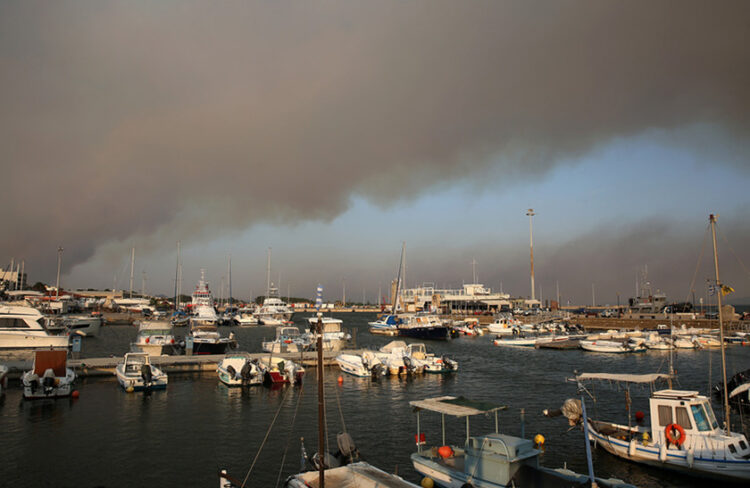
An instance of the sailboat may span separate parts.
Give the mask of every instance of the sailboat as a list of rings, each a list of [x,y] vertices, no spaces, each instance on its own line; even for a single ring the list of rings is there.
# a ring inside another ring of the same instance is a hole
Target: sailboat
[[[571,422],[584,421],[590,441],[617,456],[631,461],[711,478],[739,481],[750,481],[750,445],[744,434],[730,431],[730,416],[728,395],[724,393],[725,424],[723,428],[717,422],[709,398],[694,391],[671,389],[671,380],[669,388],[653,391],[649,400],[650,424],[631,426],[628,401],[628,425],[594,420],[587,418],[584,411],[582,418],[575,418],[577,414],[568,417]],[[575,377],[582,391],[584,382],[596,380],[628,384],[654,385],[658,381],[671,379],[671,375],[634,375],[599,373],[590,374],[583,373]],[[720,290],[718,297],[723,383],[723,391],[728,393],[727,387],[723,324]],[[717,217],[711,214],[710,221],[713,238],[715,276],[718,289],[723,290],[719,275],[715,225]]]

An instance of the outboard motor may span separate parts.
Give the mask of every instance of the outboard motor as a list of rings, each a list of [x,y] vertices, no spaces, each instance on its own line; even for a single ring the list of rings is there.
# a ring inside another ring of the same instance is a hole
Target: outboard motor
[[[404,364],[405,370],[407,374],[414,374],[416,367],[413,362],[411,358],[408,356],[403,356],[402,360]]]
[[[578,399],[567,399],[561,407],[560,409],[554,410],[550,410],[546,409],[542,411],[543,415],[550,417],[564,416],[568,419],[570,426],[574,426],[578,424],[582,421],[582,410],[581,401]]]
[[[243,384],[249,382],[249,380],[253,378],[254,374],[253,373],[253,365],[251,361],[246,361],[241,370],[240,375],[243,381]]]
[[[234,366],[229,365],[227,368],[227,372],[230,376],[232,379],[236,378],[236,370],[232,367]]]
[[[55,386],[55,380],[54,371],[51,369],[47,369],[44,373],[41,382],[44,389],[45,394],[49,394],[53,390]]]
[[[352,438],[347,432],[337,434],[337,442],[339,449],[335,456],[343,464],[347,464],[359,459],[359,452]]]
[[[446,356],[443,356],[442,359],[444,365],[447,370],[453,370],[457,369],[457,363],[451,359]]]
[[[377,363],[370,368],[370,371],[373,379],[377,379],[379,377],[383,374],[383,366],[381,363]]]
[[[144,387],[149,387],[152,382],[153,378],[152,370],[151,369],[150,365],[144,364],[141,367],[141,376],[144,382]]]

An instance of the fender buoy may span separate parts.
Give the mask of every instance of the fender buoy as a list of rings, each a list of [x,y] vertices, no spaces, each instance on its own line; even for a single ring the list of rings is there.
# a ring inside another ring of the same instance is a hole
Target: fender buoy
[[[673,444],[679,447],[683,444],[686,438],[686,435],[683,427],[678,424],[672,423],[665,428],[665,435],[668,443]],[[675,438],[675,433],[679,434],[679,436]]]

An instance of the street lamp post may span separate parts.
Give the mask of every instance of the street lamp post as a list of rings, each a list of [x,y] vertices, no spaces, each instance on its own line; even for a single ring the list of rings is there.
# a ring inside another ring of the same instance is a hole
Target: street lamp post
[[[535,214],[534,210],[530,208],[525,215],[529,216],[530,234],[530,261],[531,283],[531,299],[535,301],[535,294],[534,271],[533,246],[533,230],[532,219]]]

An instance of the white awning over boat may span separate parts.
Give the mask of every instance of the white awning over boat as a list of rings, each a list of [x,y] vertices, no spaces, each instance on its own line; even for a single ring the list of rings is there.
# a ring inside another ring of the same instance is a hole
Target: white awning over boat
[[[494,412],[500,410],[504,410],[508,407],[487,402],[474,401],[461,397],[445,396],[416,401],[411,401],[410,405],[417,408],[427,410],[458,417],[464,417]]]
[[[732,398],[740,394],[749,390],[750,390],[750,383],[746,383],[737,387],[731,391],[729,397]]]
[[[634,383],[653,383],[662,380],[668,380],[672,376],[668,374],[660,374],[656,373],[652,374],[621,374],[599,373],[583,373],[575,377],[577,381],[598,380]]]

